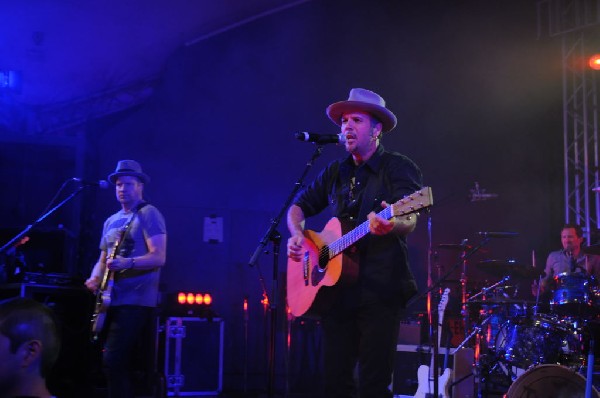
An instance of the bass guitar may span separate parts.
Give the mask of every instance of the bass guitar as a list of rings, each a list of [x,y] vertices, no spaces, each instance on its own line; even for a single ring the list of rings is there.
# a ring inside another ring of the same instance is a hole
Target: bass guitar
[[[414,396],[416,398],[429,398],[434,396],[434,381],[433,372],[437,371],[434,367],[434,351],[432,348],[431,366],[422,365],[418,368],[417,372],[418,388]],[[444,313],[448,300],[450,289],[446,288],[440,300],[438,307],[438,342],[433,344],[438,344],[438,348],[440,345]],[[450,368],[446,368],[442,374],[438,378],[438,396],[441,398],[449,398],[449,391],[448,391],[451,372]]]
[[[112,290],[114,282],[114,273],[106,267],[105,268],[102,279],[96,294],[95,307],[91,320],[91,337],[92,341],[97,341],[104,326],[108,309],[111,303],[112,297]],[[120,229],[116,240],[110,252],[105,259],[114,259],[118,255],[125,236],[129,230],[133,220],[137,212],[138,208],[136,208],[126,224]]]
[[[331,290],[321,288],[351,283],[356,280],[358,273],[358,266],[356,251],[350,247],[369,232],[369,220],[364,222],[346,233],[346,229],[339,219],[332,218],[320,233],[309,230],[304,230],[303,257],[301,261],[288,260],[287,273],[287,303],[292,315],[297,317],[304,316],[318,316],[321,311],[326,308],[331,297]],[[422,209],[432,206],[432,193],[430,187],[425,187],[385,208],[377,214],[385,219],[415,213]]]

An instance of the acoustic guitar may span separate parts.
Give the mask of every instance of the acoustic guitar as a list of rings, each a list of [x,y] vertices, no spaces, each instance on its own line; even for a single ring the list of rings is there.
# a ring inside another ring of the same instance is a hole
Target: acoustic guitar
[[[311,317],[318,316],[323,309],[327,307],[331,291],[326,288],[336,285],[350,284],[356,280],[358,273],[358,264],[355,251],[350,247],[369,232],[369,221],[367,220],[348,232],[339,219],[334,217],[326,225],[320,233],[310,230],[304,230],[303,257],[300,262],[288,258],[287,275],[287,302],[292,315],[297,317],[304,316]],[[432,206],[432,193],[430,187],[426,187],[392,204],[377,214],[383,218],[388,220],[393,217],[407,215]]]

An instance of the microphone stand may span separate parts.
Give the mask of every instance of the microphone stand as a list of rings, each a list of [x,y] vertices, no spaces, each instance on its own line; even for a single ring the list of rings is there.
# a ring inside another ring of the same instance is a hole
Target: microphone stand
[[[274,246],[273,250],[274,256],[273,270],[272,301],[266,294],[266,290],[263,285],[264,294],[269,307],[270,315],[270,329],[271,333],[269,341],[268,376],[268,397],[272,397],[274,383],[275,341],[276,321],[277,299],[278,273],[278,267],[279,247],[281,239],[281,235],[276,230],[287,209],[298,192],[304,185],[304,179],[308,173],[314,162],[322,153],[323,149],[322,144],[317,146],[311,158],[307,163],[303,172],[285,201],[277,216],[272,220],[270,225],[250,259],[248,264],[251,268],[256,265],[260,272],[257,262],[259,255],[264,251],[269,240],[273,241]]]
[[[81,185],[76,191],[72,193],[57,205],[41,216],[35,221],[31,224],[26,226],[24,230],[19,233],[2,247],[0,247],[0,254],[4,253],[7,249],[13,246],[15,242],[19,240],[31,230],[35,226],[41,222],[77,195],[82,192],[85,187],[90,185]]]

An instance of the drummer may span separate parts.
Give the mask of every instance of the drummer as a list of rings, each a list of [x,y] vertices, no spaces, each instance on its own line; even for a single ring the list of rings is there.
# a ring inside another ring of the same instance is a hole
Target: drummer
[[[541,286],[539,286],[540,296],[550,293],[554,276],[562,274],[567,274],[580,273],[592,276],[597,280],[600,278],[600,256],[591,254],[585,254],[582,250],[582,244],[584,240],[583,232],[580,226],[575,224],[566,224],[562,226],[561,235],[562,250],[552,251],[548,256],[545,268],[545,274],[541,281]],[[535,279],[532,285],[532,292],[535,297],[538,293],[538,283]]]

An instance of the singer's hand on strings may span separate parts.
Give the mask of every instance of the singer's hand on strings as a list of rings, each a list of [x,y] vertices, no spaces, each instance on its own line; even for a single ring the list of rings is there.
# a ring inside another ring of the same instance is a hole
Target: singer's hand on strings
[[[367,217],[369,221],[369,229],[372,234],[377,235],[383,235],[387,234],[393,230],[395,224],[391,221],[385,219],[378,215],[374,212],[370,212]],[[389,205],[385,202],[380,203],[384,208]]]
[[[288,239],[287,246],[287,253],[289,258],[295,261],[302,261],[304,237],[303,234],[294,234]]]

